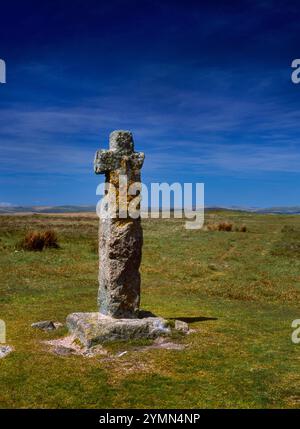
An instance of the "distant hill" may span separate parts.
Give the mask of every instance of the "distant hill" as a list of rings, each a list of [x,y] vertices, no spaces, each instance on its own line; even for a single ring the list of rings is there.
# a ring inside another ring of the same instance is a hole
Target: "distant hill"
[[[54,206],[8,206],[10,205],[2,206],[0,204],[0,214],[7,214],[30,213],[38,213],[42,214],[53,213],[76,213],[91,212],[95,212],[97,206],[91,205],[76,205]],[[206,211],[212,211],[221,210],[249,212],[255,213],[268,214],[300,214],[300,206],[295,206],[263,208],[254,208],[235,206],[228,207],[216,206],[210,206],[205,208]]]
[[[284,214],[300,214],[300,206],[293,206],[289,207],[275,207],[263,209],[256,209],[255,212],[261,213],[265,213]]]
[[[206,210],[221,210],[238,211],[255,213],[268,214],[300,214],[300,206],[283,206],[264,208],[247,207],[239,206],[223,207],[219,207],[215,206],[217,207],[207,207]]]
[[[96,208],[94,205],[66,205],[64,206],[8,206],[0,207],[0,214],[7,214],[28,213],[74,213],[91,212],[95,212]]]

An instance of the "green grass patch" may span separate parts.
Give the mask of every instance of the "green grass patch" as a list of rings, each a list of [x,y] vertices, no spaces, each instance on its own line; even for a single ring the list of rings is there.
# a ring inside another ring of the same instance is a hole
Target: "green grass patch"
[[[246,225],[246,232],[186,230],[182,219],[144,220],[144,244],[142,267],[142,308],[171,320],[178,318],[188,321],[193,331],[190,335],[173,339],[186,345],[184,350],[153,349],[137,351],[150,342],[111,343],[108,347],[111,354],[127,350],[126,355],[108,360],[104,357],[58,356],[50,354],[42,341],[66,334],[66,329],[48,334],[29,327],[34,321],[50,319],[63,322],[70,312],[96,311],[98,265],[97,244],[98,225],[96,216],[84,215],[52,215],[0,216],[0,316],[7,324],[7,342],[15,348],[15,352],[0,361],[0,407],[67,408],[107,408],[116,407],[191,408],[195,407],[298,408],[300,403],[300,347],[291,343],[291,321],[300,317],[299,303],[300,299],[300,216],[264,215],[218,211],[207,214],[206,219],[209,223],[230,222],[235,225]],[[55,230],[61,249],[45,249],[41,252],[16,251],[15,246],[29,230],[44,231]]]

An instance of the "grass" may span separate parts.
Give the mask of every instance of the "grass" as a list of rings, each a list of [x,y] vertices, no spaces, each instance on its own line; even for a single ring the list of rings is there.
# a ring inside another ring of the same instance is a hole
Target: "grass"
[[[164,220],[144,220],[144,245],[142,270],[142,307],[166,318],[186,318],[194,332],[179,341],[188,345],[183,351],[152,349],[141,352],[136,351],[136,344],[112,344],[110,350],[129,350],[122,357],[107,361],[103,357],[59,356],[50,354],[40,341],[66,335],[66,330],[45,333],[31,328],[31,323],[40,320],[52,319],[63,322],[69,313],[77,311],[96,311],[98,257],[95,244],[97,233],[97,218],[90,215],[33,215],[0,217],[0,316],[7,324],[7,343],[15,347],[15,352],[0,361],[0,407],[67,408],[109,408],[116,407],[191,408],[196,407],[237,408],[300,408],[300,345],[291,344],[292,320],[300,318],[300,251],[300,216],[263,215],[218,211],[206,215],[207,223],[229,222],[235,225],[246,225],[246,232],[233,231],[185,230],[183,221],[178,219]],[[15,246],[30,230],[45,231],[50,229],[57,233],[60,249],[45,249],[41,252],[16,251]]]
[[[16,245],[16,249],[20,250],[33,251],[41,251],[46,248],[54,248],[59,249],[58,239],[55,231],[51,230],[47,230],[42,232],[31,231],[27,232],[24,238]]]

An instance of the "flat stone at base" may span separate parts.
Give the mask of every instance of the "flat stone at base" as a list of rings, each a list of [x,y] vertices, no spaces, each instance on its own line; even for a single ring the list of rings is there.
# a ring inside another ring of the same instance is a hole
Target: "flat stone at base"
[[[91,347],[95,345],[111,341],[137,339],[154,339],[162,335],[167,335],[171,333],[171,330],[166,320],[159,317],[147,317],[136,319],[118,319],[103,315],[100,313],[97,312],[93,313],[73,313],[68,316],[66,321],[69,331],[87,347]]]

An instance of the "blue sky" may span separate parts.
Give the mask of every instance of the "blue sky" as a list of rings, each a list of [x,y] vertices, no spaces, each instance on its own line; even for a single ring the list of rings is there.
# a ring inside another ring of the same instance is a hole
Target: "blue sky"
[[[96,204],[95,188],[104,178],[93,174],[94,151],[108,146],[108,134],[115,129],[129,129],[134,133],[136,149],[145,151],[146,159],[143,174],[143,182],[205,182],[205,204],[255,206],[300,205],[300,86],[291,82],[291,61],[300,57],[299,21],[300,7],[298,2],[262,1],[184,1],[128,0],[92,1],[12,1],[1,3],[0,56],[7,64],[7,83],[0,86],[0,204],[29,205]]]

